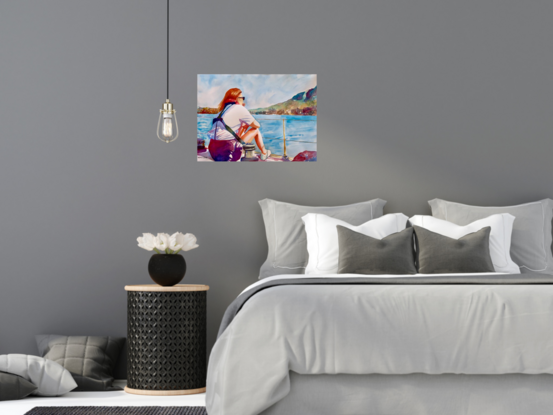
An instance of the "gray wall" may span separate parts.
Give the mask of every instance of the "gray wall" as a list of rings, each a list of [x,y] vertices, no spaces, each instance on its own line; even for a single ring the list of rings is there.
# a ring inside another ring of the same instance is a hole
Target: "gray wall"
[[[515,204],[552,196],[553,73],[553,1],[340,1],[288,0],[172,1],[171,97],[178,112],[181,135],[172,145],[159,142],[155,135],[158,111],[165,97],[165,4],[163,0],[52,0],[46,1],[2,0],[0,12],[0,353],[37,353],[32,336],[41,333],[126,335],[126,298],[123,285],[149,283],[146,266],[150,255],[136,246],[135,238],[143,232],[192,232],[198,236],[200,248],[185,255],[189,268],[184,282],[208,284],[210,348],[224,309],[244,287],[255,281],[267,250],[258,200],[267,197],[307,205],[345,204],[379,197],[388,200],[387,212],[402,211],[408,215],[430,213],[426,201],[437,196],[471,204]],[[262,164],[197,163],[195,154],[196,106],[196,75],[200,73],[317,73],[319,85],[318,163]]]

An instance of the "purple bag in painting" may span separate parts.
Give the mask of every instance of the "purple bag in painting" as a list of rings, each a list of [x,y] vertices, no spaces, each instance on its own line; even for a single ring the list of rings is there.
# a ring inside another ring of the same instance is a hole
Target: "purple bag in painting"
[[[210,154],[214,161],[226,161],[236,162],[241,160],[242,154],[242,146],[237,140],[234,139],[230,140],[210,140],[209,145],[209,150]]]

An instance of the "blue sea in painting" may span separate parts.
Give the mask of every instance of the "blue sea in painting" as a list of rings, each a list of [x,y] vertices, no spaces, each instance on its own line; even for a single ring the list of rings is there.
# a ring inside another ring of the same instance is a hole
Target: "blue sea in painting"
[[[284,151],[284,142],[283,137],[286,136],[286,152],[288,157],[292,158],[304,150],[313,151],[317,151],[316,116],[278,115],[266,115],[254,114],[255,119],[259,122],[265,145],[274,155],[283,155]],[[207,147],[209,143],[207,132],[211,129],[212,119],[217,116],[214,114],[197,114],[197,138],[204,139]]]

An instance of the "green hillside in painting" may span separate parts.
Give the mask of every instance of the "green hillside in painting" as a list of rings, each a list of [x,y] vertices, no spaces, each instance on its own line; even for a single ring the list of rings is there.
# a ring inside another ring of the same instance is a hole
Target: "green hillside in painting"
[[[279,103],[263,108],[250,109],[249,111],[253,114],[267,114],[290,115],[302,115],[317,116],[317,85],[314,88],[298,93],[291,98],[281,103]],[[216,108],[199,107],[196,113],[203,114],[215,114],[218,112]]]
[[[296,115],[317,115],[317,87],[315,87],[306,91],[298,93],[286,101],[264,108],[250,109],[251,114],[263,114]]]

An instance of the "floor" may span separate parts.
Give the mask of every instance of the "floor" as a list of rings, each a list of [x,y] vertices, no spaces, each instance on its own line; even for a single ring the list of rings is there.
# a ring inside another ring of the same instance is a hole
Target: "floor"
[[[23,415],[36,406],[205,406],[205,394],[160,397],[156,396],[145,396],[128,394],[122,391],[96,392],[72,392],[60,397],[29,397],[21,400],[0,402],[0,415]],[[116,381],[115,385],[121,387],[125,387],[125,381]]]

